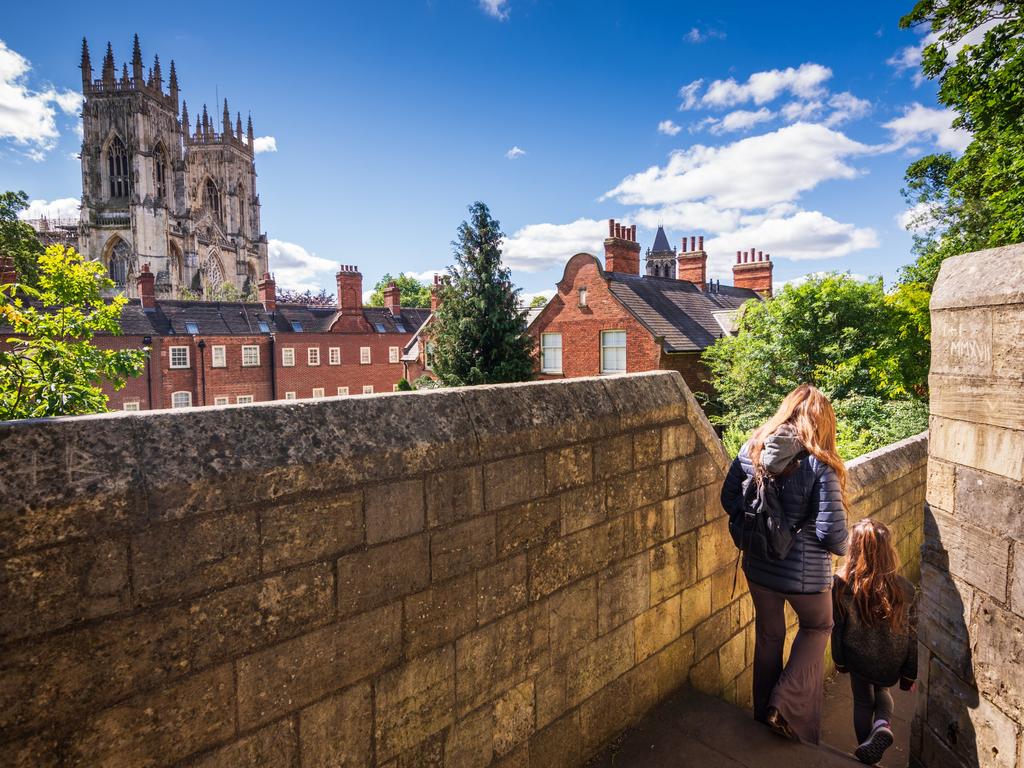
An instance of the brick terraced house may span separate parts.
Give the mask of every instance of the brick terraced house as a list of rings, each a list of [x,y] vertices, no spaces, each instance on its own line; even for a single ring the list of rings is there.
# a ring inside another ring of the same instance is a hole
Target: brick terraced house
[[[324,397],[392,391],[403,375],[402,350],[429,315],[431,310],[401,307],[399,289],[392,284],[385,292],[385,308],[362,307],[362,277],[356,267],[343,265],[337,274],[338,306],[326,307],[277,303],[275,282],[267,273],[259,283],[259,304],[155,299],[153,273],[144,264],[138,278],[138,299],[131,300],[122,314],[122,336],[100,337],[95,343],[110,348],[150,346],[151,354],[145,372],[119,391],[108,391],[111,409],[138,410]]]
[[[681,253],[670,247],[664,229],[659,226],[653,247],[646,252],[645,275],[640,273],[641,246],[636,240],[636,228],[609,220],[609,236],[605,241],[605,265],[589,253],[578,253],[569,260],[553,297],[528,328],[537,341],[539,378],[550,379],[666,369],[679,371],[692,390],[708,390],[706,369],[699,359],[702,351],[732,330],[736,312],[745,302],[771,297],[773,266],[769,256],[760,252],[737,252],[737,262],[733,268],[733,287],[706,278],[707,254],[703,246],[703,237],[684,239]]]

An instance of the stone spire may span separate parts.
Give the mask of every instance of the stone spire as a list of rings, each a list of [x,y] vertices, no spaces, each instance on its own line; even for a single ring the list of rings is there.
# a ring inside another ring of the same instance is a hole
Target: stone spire
[[[115,63],[111,44],[108,40],[107,50],[103,62],[102,78],[105,85],[113,85],[116,77],[115,70]]]
[[[177,109],[178,98],[179,94],[179,88],[174,61],[172,58],[170,66],[169,87],[169,94],[175,105],[175,109]],[[186,126],[186,133],[187,131],[187,117],[183,122]]]
[[[252,119],[250,113],[248,117],[247,130],[247,134],[248,146],[250,154],[254,154],[254,135]]]
[[[223,134],[226,138],[232,136],[232,130],[229,111],[228,102],[227,98],[224,99],[222,122],[223,124]]]
[[[202,134],[204,138],[209,138],[210,130],[211,129],[210,122],[208,114],[207,107],[204,102],[202,114]]]
[[[153,86],[158,92],[162,93],[162,84],[163,82],[159,56],[155,54],[153,69]]]
[[[129,81],[127,65],[126,63],[123,63],[122,68],[122,83],[126,88],[130,81]]]
[[[242,140],[243,132],[241,120],[240,116],[240,112],[236,112],[235,137],[240,141]]]
[[[80,66],[82,75],[83,92],[88,91],[92,83],[92,69],[87,40],[83,36],[81,56],[81,62]]]
[[[139,88],[143,83],[143,66],[141,50],[138,34],[135,34],[133,41],[132,71],[134,85]]]
[[[194,137],[195,140],[200,140],[202,136],[200,117],[198,114],[196,117],[196,121]]]
[[[188,143],[190,136],[190,132],[189,117],[187,107],[187,101],[182,101],[181,120],[181,128],[185,143]],[[173,63],[172,65],[172,78],[173,76]]]

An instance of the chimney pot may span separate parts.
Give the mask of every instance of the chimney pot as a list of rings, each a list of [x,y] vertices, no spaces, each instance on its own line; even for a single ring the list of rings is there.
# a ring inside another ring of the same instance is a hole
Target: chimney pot
[[[608,219],[609,227],[609,237],[614,237],[615,231],[615,224],[614,219]]]
[[[631,241],[636,242],[636,225],[631,225],[630,230],[630,237]]]
[[[698,249],[701,251],[705,250],[704,249],[704,236],[699,236],[698,241]]]
[[[763,251],[759,250],[758,253],[758,261],[763,261]]]
[[[696,240],[695,236],[690,236],[690,250],[691,252],[696,251]]]
[[[741,261],[741,251],[737,249],[736,254],[736,262],[738,265]]]

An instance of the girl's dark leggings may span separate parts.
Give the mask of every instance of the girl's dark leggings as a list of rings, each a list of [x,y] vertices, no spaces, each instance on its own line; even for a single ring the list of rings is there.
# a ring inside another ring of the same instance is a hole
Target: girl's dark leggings
[[[854,725],[858,743],[863,743],[868,739],[874,722],[880,720],[891,722],[894,709],[893,701],[887,687],[875,685],[856,673],[850,672],[850,680],[854,706]]]

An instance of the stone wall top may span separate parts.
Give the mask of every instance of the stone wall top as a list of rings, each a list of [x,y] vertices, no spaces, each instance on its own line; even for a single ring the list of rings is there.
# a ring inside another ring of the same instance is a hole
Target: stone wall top
[[[894,443],[858,457],[847,463],[850,498],[854,500],[881,486],[892,483],[911,472],[919,469],[927,461],[928,449],[928,431],[919,434]]]
[[[961,255],[947,259],[942,264],[930,303],[931,310],[1024,303],[1024,243],[1020,243]]]

